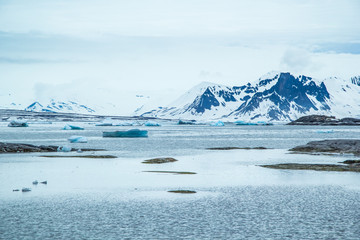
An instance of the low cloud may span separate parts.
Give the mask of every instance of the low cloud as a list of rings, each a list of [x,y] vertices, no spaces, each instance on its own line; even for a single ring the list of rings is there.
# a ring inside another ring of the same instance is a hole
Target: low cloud
[[[282,55],[281,64],[282,66],[289,71],[294,72],[303,72],[309,68],[312,64],[312,60],[311,55],[308,51],[302,49],[292,48],[287,50],[286,50],[283,56]]]
[[[71,61],[63,59],[44,59],[26,58],[16,58],[0,57],[0,64],[40,64],[63,63],[67,63],[71,62]]]

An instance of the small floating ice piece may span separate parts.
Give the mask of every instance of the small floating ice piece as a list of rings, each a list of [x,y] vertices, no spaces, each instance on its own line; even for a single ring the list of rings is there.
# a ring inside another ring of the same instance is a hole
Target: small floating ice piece
[[[82,136],[70,136],[72,137],[68,138],[68,141],[71,143],[87,143],[87,138]]]
[[[12,120],[8,125],[8,127],[28,127],[28,123],[26,121],[22,120]]]
[[[96,124],[95,126],[113,126],[113,123],[111,118],[107,118],[105,119],[101,122]]]
[[[33,185],[37,185],[38,183],[38,181],[36,180],[32,182]]]
[[[319,131],[315,131],[318,133],[334,133],[334,130],[317,130]]]
[[[224,122],[223,122],[219,120],[220,121],[215,122],[211,122],[210,125],[211,126],[225,126]]]
[[[63,130],[84,130],[84,128],[77,126],[67,124],[67,126],[66,124],[63,128]]]
[[[31,190],[31,188],[22,188],[22,192],[30,192]]]
[[[106,123],[105,122],[101,123],[95,124],[95,126],[113,126],[113,124],[111,123]]]
[[[148,137],[148,131],[144,130],[134,129],[130,129],[132,130],[124,131],[119,131],[107,132],[103,132],[103,137],[111,137],[128,138],[133,138],[144,137]]]
[[[135,124],[131,122],[121,121],[119,122],[113,123],[114,126],[134,126]]]
[[[146,126],[162,126],[158,123],[153,121],[148,121],[143,124]]]
[[[67,146],[59,146],[57,149],[58,152],[70,152],[72,148]]]

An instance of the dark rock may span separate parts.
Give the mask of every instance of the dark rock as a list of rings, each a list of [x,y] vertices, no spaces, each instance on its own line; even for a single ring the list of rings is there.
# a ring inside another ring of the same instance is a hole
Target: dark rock
[[[287,124],[290,125],[327,125],[331,126],[344,125],[360,125],[360,119],[353,118],[349,118],[337,119],[333,116],[317,115],[308,115],[310,116],[305,116],[298,119]]]
[[[335,140],[330,140],[314,141],[310,142],[305,145],[298,146],[293,148],[288,151],[291,151],[309,153],[313,153],[317,152],[324,153],[350,153],[358,155],[360,155],[360,140],[342,139],[333,139]]]
[[[181,175],[186,174],[184,175],[188,174],[190,175],[194,174],[198,174],[194,172],[175,171],[143,171],[143,172],[158,173],[163,173],[174,174],[179,175],[177,174]]]
[[[305,170],[326,171],[337,171],[342,172],[346,171],[353,172],[360,172],[360,166],[343,165],[327,164],[303,164],[291,163],[288,163],[284,164],[264,165],[260,165],[261,167],[277,169],[299,170]]]
[[[234,150],[238,149],[249,150],[264,150],[269,148],[261,147],[251,147],[253,148],[249,147],[214,147],[212,148],[205,148],[208,150]]]
[[[42,145],[38,146],[30,144],[12,143],[8,143],[0,142],[0,154],[3,153],[19,153],[38,152],[57,152],[57,150],[59,146],[51,146],[53,145],[46,146]],[[82,151],[101,151],[104,149],[82,149]],[[77,149],[73,148],[72,147],[71,151],[77,151]]]
[[[345,161],[339,163],[348,164],[360,164],[360,160],[347,160]]]
[[[173,193],[188,194],[192,194],[196,193],[196,191],[188,190],[170,190],[167,192]]]
[[[77,155],[73,156],[63,155],[43,155],[38,157],[55,158],[99,158],[104,159],[117,158],[117,156],[111,155]]]
[[[142,163],[147,164],[159,164],[173,162],[179,161],[173,158],[153,158],[155,159],[151,159],[143,161]]]

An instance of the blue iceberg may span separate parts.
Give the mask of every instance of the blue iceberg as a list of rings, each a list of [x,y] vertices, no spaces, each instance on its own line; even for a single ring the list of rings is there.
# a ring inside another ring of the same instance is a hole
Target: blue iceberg
[[[242,121],[241,120],[233,122],[237,125],[258,125],[255,123]]]
[[[103,132],[103,137],[110,137],[127,138],[135,138],[144,137],[148,137],[148,131],[144,130],[134,129],[130,129],[132,130],[124,131],[117,131],[107,132]]]
[[[334,133],[334,130],[317,130],[319,131],[315,131],[318,133]]]
[[[66,125],[61,129],[66,130],[84,130],[84,128],[77,126],[66,124],[68,125]]]
[[[95,126],[111,126],[114,124],[110,123],[105,122],[101,123],[95,124]]]
[[[148,121],[143,124],[146,126],[162,126],[158,123],[153,121]]]
[[[194,120],[179,120],[178,123],[180,125],[193,125],[197,122]]]
[[[28,123],[26,121],[22,120],[15,120],[11,121],[8,125],[8,127],[28,127]]]
[[[57,149],[58,152],[69,152],[73,149],[71,147],[65,146],[59,146]]]
[[[215,122],[211,122],[210,125],[211,126],[225,126],[224,122],[223,122],[219,120],[220,121]]]
[[[72,137],[68,138],[68,141],[71,143],[87,143],[87,138],[82,136],[70,136]]]

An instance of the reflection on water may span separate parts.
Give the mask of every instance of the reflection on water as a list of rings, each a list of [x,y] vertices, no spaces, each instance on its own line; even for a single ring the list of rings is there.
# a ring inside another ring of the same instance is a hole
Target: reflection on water
[[[149,130],[149,139],[116,139],[102,138],[102,131],[129,129],[125,127],[96,127],[92,124],[82,123],[85,131],[68,131],[60,130],[64,123],[48,125],[32,125],[25,129],[8,128],[0,122],[0,141],[53,145],[67,145],[79,148],[104,148],[108,150],[105,154],[117,155],[117,159],[53,158],[41,158],[42,153],[24,154],[0,154],[0,239],[109,239],[142,238],[148,239],[171,238],[207,239],[212,238],[231,239],[358,239],[360,227],[360,202],[359,173],[278,170],[261,168],[257,165],[288,162],[311,163],[335,163],[356,157],[350,155],[318,156],[311,155],[289,154],[286,149],[314,140],[329,138],[357,138],[360,132],[359,127],[259,126],[238,126],[230,125],[223,127],[195,126],[180,126],[168,123],[158,128],[143,128]],[[272,149],[264,150],[246,150],[212,151],[205,148],[230,146],[239,147],[254,147],[263,146]],[[152,157],[175,157],[178,162],[155,165],[140,163]],[[73,135],[87,136],[87,144],[69,144],[66,139]],[[193,175],[180,175],[149,173],[143,171],[181,171],[198,173]],[[166,192],[179,189],[196,190],[197,194],[183,195]],[[27,193],[11,192],[14,188],[31,187],[32,191]],[[31,185],[34,180],[48,180],[48,185]],[[80,153],[51,153],[65,156]],[[318,130],[333,130],[331,133],[318,133]]]

